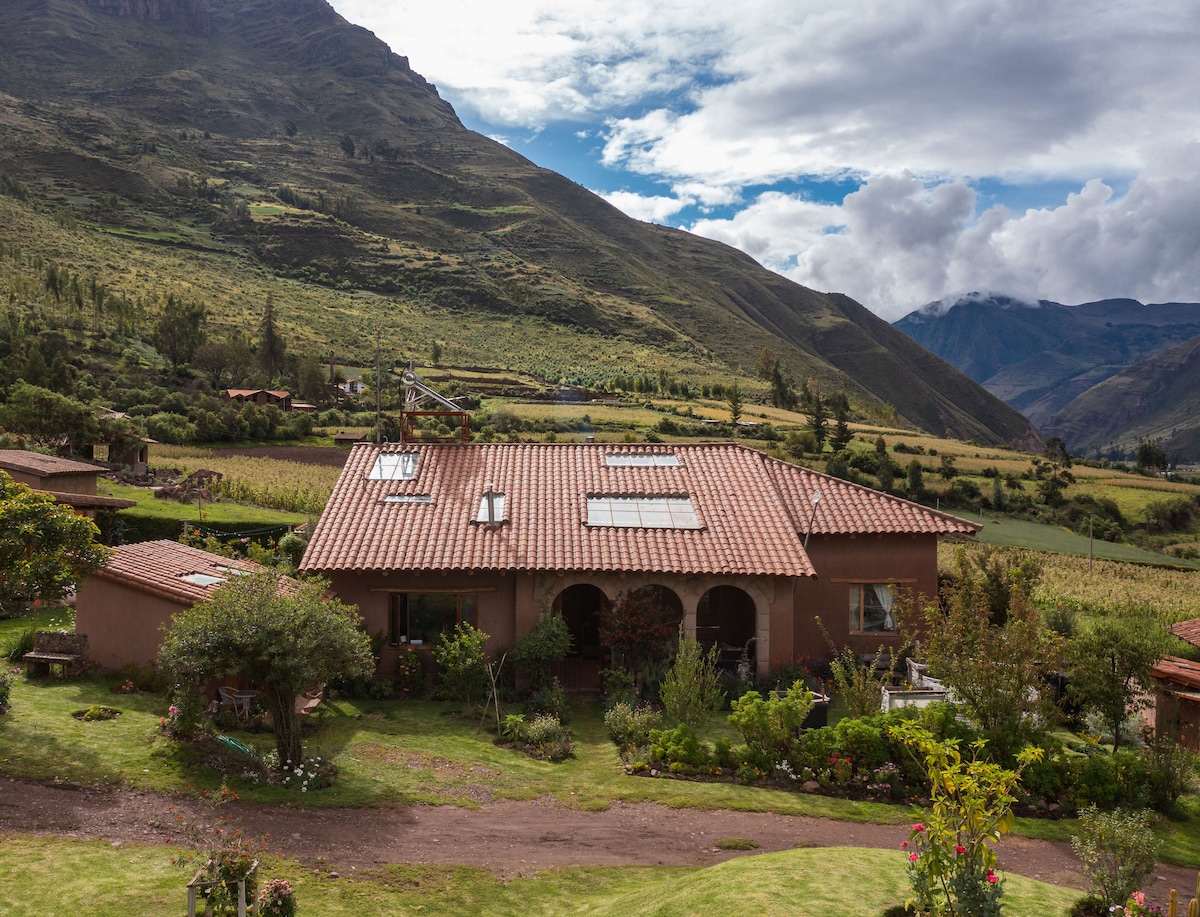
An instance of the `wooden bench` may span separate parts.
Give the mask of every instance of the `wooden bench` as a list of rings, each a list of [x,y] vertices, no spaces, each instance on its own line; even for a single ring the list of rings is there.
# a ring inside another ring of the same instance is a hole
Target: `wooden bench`
[[[86,634],[39,630],[35,638],[34,649],[22,657],[26,665],[28,675],[50,675],[55,666],[59,667],[63,676],[84,674],[86,666],[88,639]]]

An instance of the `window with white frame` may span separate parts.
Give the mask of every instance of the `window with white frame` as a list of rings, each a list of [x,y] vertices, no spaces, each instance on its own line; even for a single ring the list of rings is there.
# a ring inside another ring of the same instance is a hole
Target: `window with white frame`
[[[431,645],[436,643],[438,637],[443,634],[451,634],[459,624],[476,625],[476,595],[468,593],[397,593],[390,596],[389,609],[389,641],[393,644]]]
[[[880,584],[858,583],[850,585],[849,600],[850,631],[858,633],[884,633],[898,631],[895,603],[898,589],[894,584]]]

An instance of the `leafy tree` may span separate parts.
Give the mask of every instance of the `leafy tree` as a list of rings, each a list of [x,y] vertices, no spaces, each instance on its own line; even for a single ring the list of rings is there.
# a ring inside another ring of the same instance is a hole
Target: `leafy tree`
[[[778,362],[776,355],[772,349],[768,347],[763,347],[760,351],[756,365],[756,374],[758,378],[765,380],[772,380],[775,376]]]
[[[27,436],[34,444],[45,447],[56,447],[65,439],[72,452],[96,441],[99,431],[98,422],[91,408],[73,398],[18,380],[9,389],[7,402],[0,410],[0,425],[10,431]]]
[[[22,614],[37,602],[58,602],[73,588],[79,579],[103,565],[109,556],[107,550],[94,541],[99,532],[91,521],[75,514],[71,507],[58,504],[50,497],[13,480],[8,474],[0,471],[0,618]]]
[[[340,147],[346,158],[353,158],[356,151],[355,142],[348,134],[344,134],[340,141]]]
[[[465,710],[484,697],[489,682],[484,647],[490,636],[467,623],[458,624],[453,634],[440,634],[434,652],[443,691],[450,699],[460,702]]]
[[[244,334],[238,332],[226,341],[213,341],[204,343],[197,347],[192,357],[191,364],[206,376],[213,391],[218,393],[240,380],[253,362],[250,346]]]
[[[915,458],[909,462],[906,471],[906,483],[908,496],[912,499],[919,499],[925,491],[923,476],[923,468],[919,460]]]
[[[792,380],[782,369],[777,360],[771,372],[770,400],[773,406],[787,410],[795,410],[798,400]]]
[[[1136,466],[1139,471],[1145,474],[1157,474],[1166,470],[1168,466],[1168,459],[1165,452],[1155,439],[1140,440],[1136,449]]]
[[[958,474],[955,462],[955,457],[943,453],[940,457],[939,473],[944,480],[949,481],[953,480]]]
[[[170,362],[173,377],[177,377],[180,365],[191,361],[196,350],[204,341],[208,310],[204,304],[196,301],[184,303],[171,294],[167,298],[162,314],[154,327],[153,342],[158,351]]]
[[[286,345],[279,331],[274,311],[273,296],[268,292],[266,299],[263,318],[259,328],[258,355],[261,366],[266,376],[269,386],[283,367]]]
[[[159,651],[160,664],[180,680],[220,678],[241,673],[259,689],[272,720],[279,761],[298,763],[304,760],[299,720],[295,711],[295,698],[316,683],[326,683],[340,677],[369,677],[375,669],[370,642],[356,609],[327,596],[328,583],[314,579],[297,582],[270,570],[232,577],[214,591],[210,599],[176,615]]]
[[[514,650],[515,663],[530,677],[533,690],[538,691],[550,685],[552,664],[564,658],[571,649],[572,636],[564,618],[560,615],[546,614],[539,618],[531,630],[517,639]]]
[[[993,624],[987,595],[975,582],[959,582],[945,590],[943,604],[928,604],[923,613],[925,628],[912,639],[920,639],[932,675],[944,680],[963,707],[968,719],[984,734],[992,751],[1004,758],[1013,754],[1045,723],[1052,721],[1056,711],[1049,691],[1043,691],[1042,671],[1055,663],[1061,652],[1061,640],[1043,626],[1042,614],[1022,590],[1012,590],[1003,625]]]
[[[1072,846],[1082,862],[1091,890],[1106,914],[1112,902],[1124,902],[1136,891],[1155,869],[1161,845],[1154,832],[1154,816],[1148,811],[1101,811],[1093,805],[1080,812],[1079,834],[1071,837]]]
[[[680,624],[680,612],[663,600],[662,592],[657,587],[645,587],[621,594],[615,601],[604,606],[599,613],[599,636],[602,643],[614,651],[614,663],[633,673],[651,673],[670,656],[672,642]]]
[[[679,644],[675,659],[665,677],[660,689],[660,696],[668,719],[696,730],[706,723],[710,716],[724,705],[725,693],[720,684],[717,664],[720,648],[715,643],[706,654],[694,636],[686,633],[680,625]]]
[[[301,400],[318,405],[328,401],[329,388],[325,368],[313,354],[305,354],[300,360],[297,369],[297,383],[298,393]]]
[[[1152,609],[1143,608],[1103,618],[1075,636],[1067,646],[1070,665],[1070,693],[1083,707],[1099,714],[1112,734],[1114,754],[1121,743],[1122,726],[1126,719],[1152,706],[1153,684],[1149,674],[1150,667],[1171,650],[1172,638]]]
[[[835,453],[840,452],[848,448],[853,438],[853,434],[848,426],[848,407],[840,402],[835,409],[834,416],[835,422],[834,431],[830,439],[831,447]]]
[[[1047,440],[1041,457],[1034,457],[1032,464],[1033,473],[1038,480],[1037,488],[1040,497],[1049,506],[1060,506],[1064,501],[1064,492],[1075,480],[1071,471],[1072,461],[1063,441],[1060,437],[1055,436]]]
[[[736,382],[726,388],[725,393],[730,415],[730,423],[735,429],[741,417],[743,408],[742,393]]]
[[[811,433],[816,444],[818,454],[823,451],[827,437],[828,415],[825,404],[818,390],[812,394],[811,405],[808,422],[808,429]]]

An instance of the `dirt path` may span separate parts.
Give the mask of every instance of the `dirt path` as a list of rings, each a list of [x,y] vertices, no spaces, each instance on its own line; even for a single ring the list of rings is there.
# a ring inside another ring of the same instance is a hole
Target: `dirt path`
[[[271,850],[320,868],[343,873],[387,863],[459,863],[489,867],[503,877],[529,875],[541,869],[573,865],[612,866],[643,865],[702,866],[749,854],[818,846],[897,847],[907,836],[907,826],[862,824],[802,816],[667,808],[652,803],[618,804],[603,812],[581,812],[546,799],[529,802],[493,802],[474,810],[445,806],[404,805],[370,809],[308,809],[232,803],[221,812],[241,817],[243,827],[252,834],[269,834]],[[165,843],[172,825],[171,805],[199,821],[212,813],[193,800],[130,789],[103,789],[5,779],[0,782],[0,831],[45,834],[74,839],[100,839],[112,842]],[[999,846],[1000,869],[1059,885],[1081,888],[1086,884],[1068,844],[1009,837]],[[1170,887],[1189,892],[1195,887],[1196,872],[1162,865],[1147,891],[1152,902],[1164,904]],[[759,845],[752,851],[720,851],[717,840],[743,837]]]

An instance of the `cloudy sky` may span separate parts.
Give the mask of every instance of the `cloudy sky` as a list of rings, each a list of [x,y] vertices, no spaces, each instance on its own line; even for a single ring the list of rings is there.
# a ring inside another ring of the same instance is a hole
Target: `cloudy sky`
[[[331,0],[343,17],[374,32],[438,88],[466,124],[590,188],[635,218],[675,226],[739,247],[772,269],[817,290],[845,292],[891,321],[932,300],[978,290],[1071,303],[1124,295],[1148,302],[1200,300],[1200,4],[1193,0],[794,0],[438,0]]]

